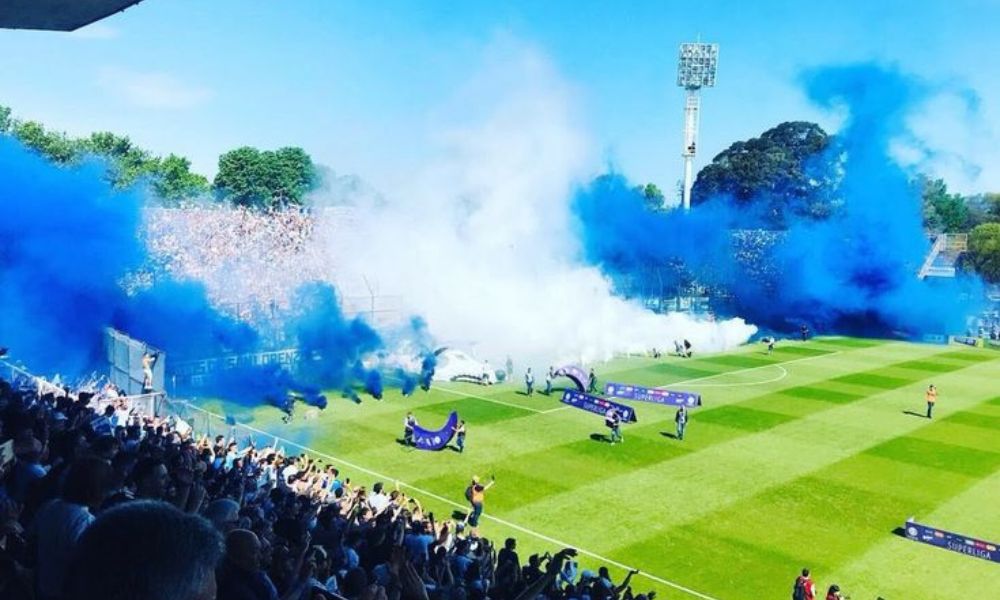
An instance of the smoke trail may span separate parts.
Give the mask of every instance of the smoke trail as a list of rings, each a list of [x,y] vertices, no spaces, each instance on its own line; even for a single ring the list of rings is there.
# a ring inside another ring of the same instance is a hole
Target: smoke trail
[[[964,318],[975,306],[969,298],[981,297],[977,280],[961,278],[934,282],[917,280],[916,274],[930,246],[922,227],[920,197],[909,183],[910,175],[894,160],[891,150],[894,140],[908,137],[907,116],[930,92],[928,86],[895,70],[869,64],[811,70],[802,77],[808,96],[822,108],[845,107],[849,118],[823,157],[808,166],[829,171],[815,174],[818,181],[835,181],[836,209],[826,221],[796,216],[786,210],[786,230],[775,232],[760,231],[761,215],[732,210],[727,198],[715,198],[686,214],[679,211],[655,213],[644,210],[640,198],[621,177],[610,176],[599,179],[578,195],[574,205],[580,220],[587,259],[614,277],[619,286],[652,284],[649,265],[657,265],[654,274],[667,289],[696,281],[713,289],[731,314],[739,314],[755,323],[784,332],[806,323],[821,331],[869,335],[914,336],[923,333],[945,333],[960,329]]]
[[[357,281],[376,282],[381,293],[402,295],[406,310],[423,316],[439,341],[500,363],[510,353],[520,365],[603,359],[619,351],[642,351],[686,337],[701,349],[723,349],[743,342],[756,330],[741,320],[715,323],[698,321],[682,315],[660,316],[615,295],[607,278],[595,267],[582,263],[580,242],[574,229],[570,200],[576,183],[589,178],[594,166],[590,145],[574,113],[575,93],[536,52],[510,44],[500,45],[497,60],[466,86],[456,104],[465,115],[472,109],[477,115],[460,125],[452,123],[440,127],[441,148],[399,193],[388,193],[383,203],[358,206],[350,239],[342,235],[335,239],[342,259],[338,285],[342,290]]]

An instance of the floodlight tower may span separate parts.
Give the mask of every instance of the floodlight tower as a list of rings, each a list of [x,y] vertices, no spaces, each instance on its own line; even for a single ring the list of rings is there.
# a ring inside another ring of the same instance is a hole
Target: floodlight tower
[[[682,154],[684,161],[684,172],[682,198],[683,208],[689,211],[693,181],[693,163],[696,153],[700,100],[699,90],[703,87],[714,87],[716,76],[718,56],[718,44],[698,43],[681,43],[679,50],[679,55],[677,85],[684,88],[686,92],[685,111],[684,142]]]

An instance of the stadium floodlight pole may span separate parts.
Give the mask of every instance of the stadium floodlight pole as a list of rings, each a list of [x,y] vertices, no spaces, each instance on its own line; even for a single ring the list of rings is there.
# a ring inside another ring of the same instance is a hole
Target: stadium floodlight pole
[[[690,208],[691,191],[693,186],[693,164],[696,151],[699,120],[700,97],[699,92],[702,87],[714,87],[716,76],[718,57],[718,44],[699,43],[681,43],[679,50],[679,55],[677,85],[684,88],[686,92],[685,109],[684,142],[682,154],[684,161],[684,173],[682,195],[682,203],[685,210]]]

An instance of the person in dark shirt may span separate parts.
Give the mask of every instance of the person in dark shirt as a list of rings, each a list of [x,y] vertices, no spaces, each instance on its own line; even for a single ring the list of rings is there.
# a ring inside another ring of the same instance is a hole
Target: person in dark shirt
[[[408,412],[404,419],[404,444],[410,446],[414,445],[414,427],[418,424],[412,412]]]
[[[675,416],[676,429],[677,433],[677,440],[683,441],[687,423],[688,421],[688,413],[686,407],[682,405],[678,409]]]

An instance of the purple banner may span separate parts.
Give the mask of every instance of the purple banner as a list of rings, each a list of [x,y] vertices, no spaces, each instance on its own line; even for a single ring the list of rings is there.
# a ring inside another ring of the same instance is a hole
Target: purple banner
[[[908,539],[943,548],[994,562],[1000,563],[1000,553],[998,549],[999,543],[990,542],[965,536],[960,534],[938,529],[909,520],[905,525],[905,535]]]
[[[603,416],[605,416],[609,409],[614,408],[618,410],[621,416],[622,422],[638,422],[633,408],[582,392],[571,390],[565,390],[562,397],[561,402],[574,407]]]
[[[588,374],[582,367],[575,365],[567,365],[557,369],[554,373],[556,377],[563,376],[572,380],[580,392],[585,391],[588,378]]]
[[[653,388],[649,388],[628,384],[609,382],[604,386],[604,395],[625,399],[666,405],[694,407],[702,404],[700,394],[689,392],[682,392]]]
[[[453,410],[450,414],[444,427],[438,430],[428,430],[423,428],[418,425],[413,427],[413,438],[415,447],[422,450],[439,450],[445,447],[451,440],[454,435],[454,430],[458,422],[458,413]]]
[[[953,341],[962,344],[972,346],[978,346],[978,338],[966,336],[953,336]]]

